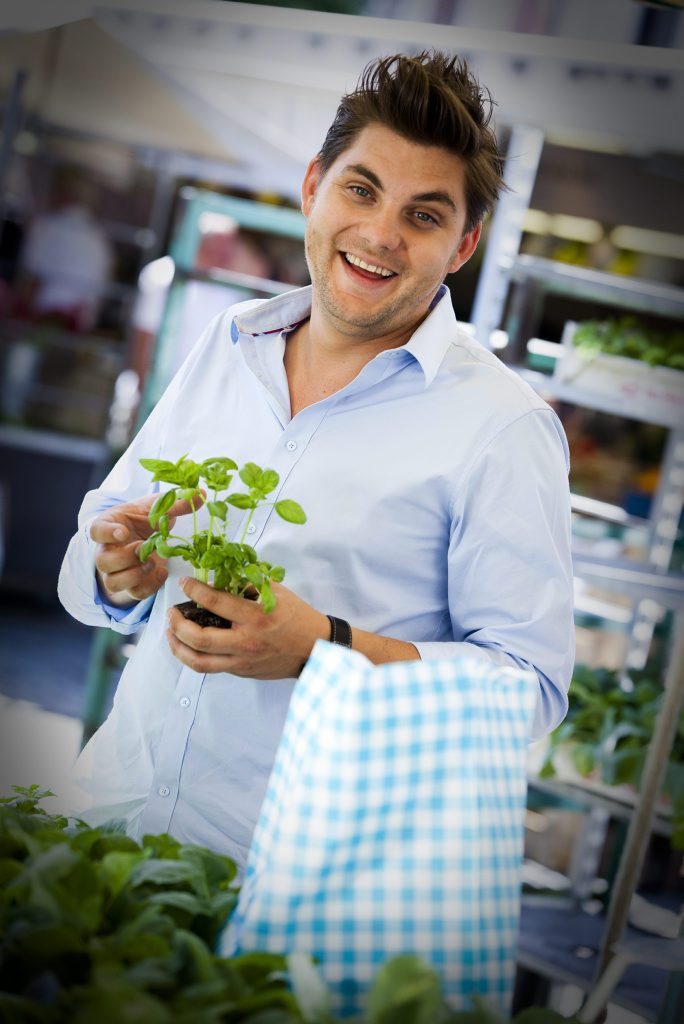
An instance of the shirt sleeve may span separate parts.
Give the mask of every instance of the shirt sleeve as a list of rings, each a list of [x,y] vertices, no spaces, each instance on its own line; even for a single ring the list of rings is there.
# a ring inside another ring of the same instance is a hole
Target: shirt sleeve
[[[138,499],[159,489],[159,483],[151,484],[149,473],[140,466],[139,459],[145,457],[157,458],[168,457],[167,440],[180,404],[192,397],[185,398],[185,382],[200,359],[212,357],[206,353],[227,332],[229,325],[228,312],[223,312],[213,319],[156,405],[129,447],[119,459],[99,487],[86,494],[78,515],[78,530],[69,543],[58,580],[58,596],[65,609],[77,620],[92,626],[109,627],[118,632],[128,634],[135,632],[148,619],[154,600],[154,595],[126,609],[107,604],[99,593],[95,573],[95,552],[97,546],[90,536],[90,526],[97,516],[115,505]]]
[[[567,710],[567,692],[572,674],[575,646],[567,442],[560,422],[552,409],[533,409],[523,415],[488,442],[473,458],[470,471],[454,502],[448,558],[448,596],[454,643],[415,642],[422,660],[461,654],[475,654],[499,665],[509,664],[534,673],[540,685],[533,729],[533,739],[548,733],[562,720]]]

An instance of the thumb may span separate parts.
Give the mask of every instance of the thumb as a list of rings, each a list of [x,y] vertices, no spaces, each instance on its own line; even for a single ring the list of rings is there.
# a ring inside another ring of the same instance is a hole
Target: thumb
[[[177,516],[190,514],[193,510],[196,511],[200,509],[204,503],[206,498],[206,491],[202,490],[201,493],[193,497],[191,501],[183,499],[175,502],[168,511],[169,519],[175,519]]]

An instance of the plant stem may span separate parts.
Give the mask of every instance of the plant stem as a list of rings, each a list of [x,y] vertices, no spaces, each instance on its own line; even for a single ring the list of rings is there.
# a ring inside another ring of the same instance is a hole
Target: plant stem
[[[190,502],[192,510],[193,522],[193,539],[197,532],[197,523],[196,510],[194,504],[194,495]]]
[[[242,545],[245,541],[245,538],[254,513],[254,507],[248,511],[249,513],[242,534],[240,542]]]
[[[210,512],[209,522],[208,526],[207,535],[207,545],[206,550],[209,551],[211,544],[213,528],[214,519],[214,515]],[[214,496],[213,500],[216,501],[217,499],[218,491],[214,489]]]

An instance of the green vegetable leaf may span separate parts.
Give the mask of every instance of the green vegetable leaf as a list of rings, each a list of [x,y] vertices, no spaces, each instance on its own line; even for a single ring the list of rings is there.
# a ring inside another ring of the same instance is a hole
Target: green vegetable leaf
[[[156,550],[159,555],[164,558],[169,558],[174,556],[181,555],[183,550],[188,550],[187,546],[179,544],[173,545],[169,544],[166,538],[160,534],[156,537],[155,546]]]
[[[141,562],[144,562],[156,548],[156,544],[160,537],[159,533],[152,533],[143,543],[138,550],[138,557]]]
[[[278,486],[279,480],[279,475],[275,470],[266,468],[263,472],[260,482],[259,488],[264,496],[269,494]]]
[[[168,511],[176,503],[176,490],[173,488],[159,495],[153,504],[148,514],[150,524],[154,529],[157,526],[160,516]]]
[[[268,583],[264,581],[257,588],[259,592],[261,602],[264,612],[269,613],[273,611],[276,605],[276,599]]]
[[[262,478],[262,470],[258,465],[252,462],[248,462],[240,469],[239,474],[242,481],[250,488],[256,488],[260,486]]]
[[[331,1003],[330,994],[320,974],[314,964],[311,956],[298,952],[292,952],[287,958],[287,970],[292,989],[306,1024],[327,1024],[331,1019]]]
[[[103,881],[112,896],[116,896],[128,882],[135,867],[146,855],[141,849],[136,852],[128,852],[120,850],[115,850],[105,854],[100,863],[100,874]]]
[[[444,1000],[439,977],[433,969],[416,956],[406,955],[396,957],[381,967],[372,985],[368,1000],[368,1024],[434,1024],[442,1015]]]
[[[248,580],[258,588],[263,583],[263,573],[257,565],[253,564],[249,564],[243,567],[243,574],[246,578]]]
[[[211,471],[216,467],[221,468],[227,471],[233,471],[237,469],[237,464],[231,459],[227,457],[206,458],[201,465],[202,474],[203,476],[205,471]]]
[[[207,507],[210,513],[210,514],[223,521],[226,520],[228,509],[227,503],[221,499],[207,502]]]
[[[186,488],[196,488],[199,482],[200,470],[200,465],[185,456],[178,460],[176,468],[178,474],[181,487]]]
[[[283,499],[275,503],[275,510],[284,520],[296,524],[304,524],[306,521],[306,516],[303,510],[299,504],[289,499]]]
[[[163,460],[147,458],[141,458],[139,462],[141,466],[153,474],[164,473],[168,473],[175,470],[176,467],[174,463],[167,460]]]
[[[249,495],[241,492],[240,492],[226,496],[226,502],[236,508],[245,509],[257,508],[257,500]]]

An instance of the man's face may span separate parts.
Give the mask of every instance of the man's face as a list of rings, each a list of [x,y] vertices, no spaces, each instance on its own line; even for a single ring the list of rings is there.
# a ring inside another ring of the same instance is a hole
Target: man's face
[[[358,338],[377,340],[384,338],[396,346],[407,340],[429,311],[430,304],[446,274],[456,271],[472,254],[479,238],[480,226],[464,235],[466,217],[463,162],[443,148],[412,143],[381,124],[367,126],[322,176],[317,159],[309,164],[302,188],[302,209],[307,218],[306,241],[307,259],[314,289],[314,306],[334,330]]]

